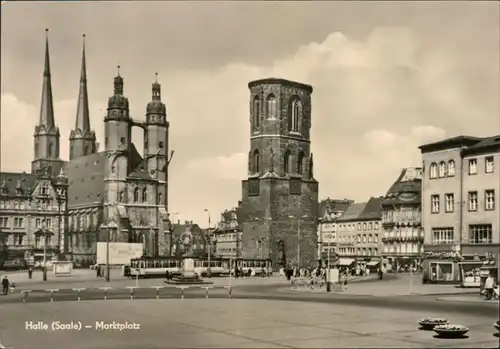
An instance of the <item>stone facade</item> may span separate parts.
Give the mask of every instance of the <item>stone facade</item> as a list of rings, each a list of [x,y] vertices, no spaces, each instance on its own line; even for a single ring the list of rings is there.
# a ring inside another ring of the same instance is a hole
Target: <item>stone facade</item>
[[[265,79],[249,83],[250,95],[250,128],[251,132],[248,171],[248,179],[244,180],[242,186],[242,208],[246,215],[243,225],[242,253],[244,258],[271,258],[274,268],[282,264],[316,265],[317,252],[318,184],[313,175],[313,157],[310,151],[311,103],[312,87],[307,85],[281,79]]]

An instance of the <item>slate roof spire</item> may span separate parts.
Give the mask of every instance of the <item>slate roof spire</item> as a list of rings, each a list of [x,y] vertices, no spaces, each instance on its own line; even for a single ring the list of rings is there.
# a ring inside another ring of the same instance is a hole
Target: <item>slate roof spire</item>
[[[83,34],[83,44],[82,55],[81,70],[79,92],[77,110],[75,128],[75,130],[80,130],[84,134],[90,130],[89,104],[88,97],[87,82],[85,42],[85,34]]]
[[[49,55],[49,46],[48,33],[49,29],[45,29],[46,33],[46,38],[45,57],[43,78],[43,82],[41,104],[39,123],[38,126],[44,126],[47,131],[55,127],[53,100],[51,80],[50,60]]]

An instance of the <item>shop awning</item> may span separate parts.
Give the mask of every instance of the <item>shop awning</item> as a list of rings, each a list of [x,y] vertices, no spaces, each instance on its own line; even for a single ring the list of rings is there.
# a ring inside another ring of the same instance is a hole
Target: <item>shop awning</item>
[[[379,264],[381,262],[379,261],[371,261],[367,263],[367,266],[375,266]]]
[[[338,260],[338,264],[341,266],[349,266],[355,262],[355,260],[350,258],[341,258]]]

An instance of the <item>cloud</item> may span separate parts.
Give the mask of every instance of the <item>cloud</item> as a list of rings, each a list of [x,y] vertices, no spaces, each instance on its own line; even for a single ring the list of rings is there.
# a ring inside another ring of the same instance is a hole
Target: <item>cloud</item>
[[[154,72],[158,70],[170,123],[170,146],[176,154],[171,166],[170,202],[172,212],[181,212],[180,218],[205,221],[204,208],[209,208],[213,215],[227,207],[235,205],[241,194],[240,180],[246,177],[249,142],[249,104],[248,81],[271,76],[293,79],[313,85],[312,148],[315,158],[315,175],[320,182],[320,196],[345,197],[365,201],[370,195],[382,195],[397,177],[401,167],[421,165],[418,145],[448,136],[460,134],[487,135],[493,132],[491,125],[497,125],[499,113],[497,99],[499,94],[498,52],[491,53],[486,43],[480,48],[475,38],[462,35],[463,31],[446,31],[447,40],[438,40],[439,32],[435,27],[432,32],[422,24],[420,29],[416,26],[373,26],[367,35],[355,35],[331,29],[329,34],[288,45],[284,53],[261,62],[246,60],[244,55],[227,54],[229,62],[204,66],[198,62],[196,68],[174,69],[156,60],[185,48],[187,53],[198,41],[177,39],[169,45],[162,45],[161,41],[149,48],[133,49],[135,41],[130,42],[127,54],[119,54],[126,94],[130,101],[132,115],[137,119],[143,119],[146,105],[151,98],[150,88]],[[12,96],[5,87],[18,82],[12,77],[5,81],[2,73],[2,170],[28,170],[32,155],[32,133],[38,117],[38,102],[24,103],[24,89]],[[88,69],[92,124],[99,139],[103,140],[103,121],[108,96],[112,93],[112,80],[117,59],[109,52],[121,52],[128,29],[124,27],[125,32],[108,36],[105,43],[96,35],[88,43]],[[53,36],[50,43],[55,57],[52,65],[56,116],[61,132],[62,156],[67,157],[67,139],[74,122],[79,70],[77,65],[79,50],[71,58],[72,69],[59,67],[66,64],[57,52],[65,52],[66,36],[61,43]],[[34,74],[25,82],[27,95],[39,95],[41,83]],[[161,22],[149,21],[148,34],[164,31]],[[143,145],[141,130],[134,130],[134,139],[140,151]],[[224,33],[231,42],[246,42],[234,39],[241,34],[236,30]],[[23,62],[9,61],[12,71],[24,69]],[[140,26],[135,26],[133,38],[141,37]],[[254,51],[267,49],[252,43]],[[41,62],[35,68],[28,68],[39,73]],[[248,56],[257,53],[245,51]]]
[[[211,176],[224,179],[239,180],[243,179],[247,175],[248,159],[248,154],[244,153],[236,153],[226,157],[222,156],[194,159],[189,162],[186,166],[186,170],[210,175]]]

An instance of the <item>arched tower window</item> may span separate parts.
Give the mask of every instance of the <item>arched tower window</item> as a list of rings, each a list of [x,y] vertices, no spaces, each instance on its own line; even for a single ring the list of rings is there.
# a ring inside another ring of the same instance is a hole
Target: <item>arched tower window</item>
[[[434,179],[438,177],[438,167],[436,163],[432,163],[429,168],[429,177],[430,179]]]
[[[443,161],[439,163],[439,177],[441,178],[446,177],[447,171],[447,166],[445,162]]]
[[[142,200],[143,202],[147,202],[147,188],[143,188],[142,193]]]
[[[161,204],[163,199],[162,194],[163,193],[158,193],[158,200],[157,198],[158,203],[156,204]]]
[[[53,157],[54,147],[53,143],[49,143],[48,156],[50,158],[52,158]]]
[[[284,167],[284,171],[285,175],[290,173],[290,166],[291,154],[289,150],[286,150],[284,154],[284,163],[283,161]]]
[[[455,162],[452,160],[451,159],[448,163],[448,175],[449,177],[453,177],[455,174]]]
[[[277,117],[277,101],[275,96],[271,94],[267,97],[266,106],[266,118],[269,119],[273,119]]]
[[[288,121],[288,131],[291,132],[298,132],[300,127],[300,119],[302,111],[302,105],[299,99],[297,98],[292,101],[289,114]]]
[[[254,132],[259,130],[260,126],[260,98],[257,96],[256,96],[253,101],[252,111],[253,121],[252,123]]]
[[[122,191],[120,191],[119,196],[119,202],[124,202],[124,192]]]
[[[305,156],[303,152],[300,152],[298,159],[297,168],[297,173],[299,174],[303,174],[304,164]]]
[[[139,188],[135,188],[134,191],[134,202],[138,202],[139,200]]]
[[[258,150],[255,150],[252,157],[252,162],[253,172],[256,173],[260,173],[260,154]]]

